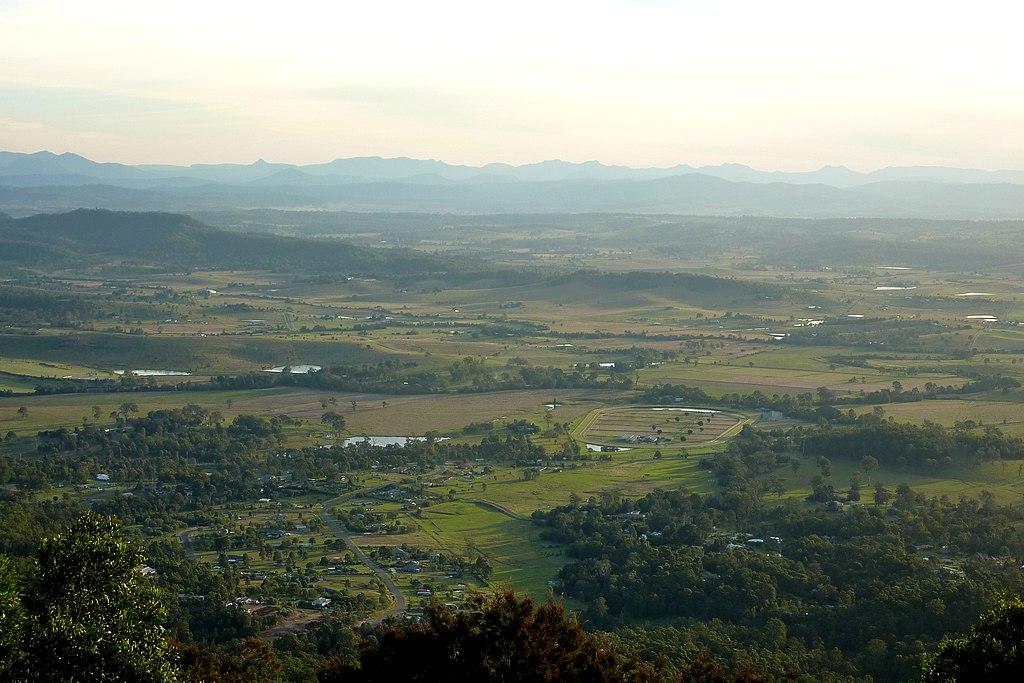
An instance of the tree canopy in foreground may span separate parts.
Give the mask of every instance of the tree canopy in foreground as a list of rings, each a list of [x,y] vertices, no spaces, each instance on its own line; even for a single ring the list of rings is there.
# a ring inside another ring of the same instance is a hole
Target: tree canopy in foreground
[[[165,612],[156,589],[148,585],[140,571],[144,558],[143,553],[121,537],[117,520],[84,511],[66,532],[40,541],[34,577],[22,584],[6,557],[0,557],[0,676],[10,681],[122,681],[161,682],[178,680],[173,653],[164,631]]]

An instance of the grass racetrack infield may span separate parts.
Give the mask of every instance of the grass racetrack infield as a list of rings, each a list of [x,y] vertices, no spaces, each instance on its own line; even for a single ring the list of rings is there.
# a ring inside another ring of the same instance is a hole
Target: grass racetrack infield
[[[738,413],[705,407],[672,405],[646,405],[642,406],[618,406],[595,409],[575,426],[572,433],[573,437],[594,446],[608,446],[620,448],[651,446],[704,446],[726,438],[738,432],[742,425],[750,419]]]

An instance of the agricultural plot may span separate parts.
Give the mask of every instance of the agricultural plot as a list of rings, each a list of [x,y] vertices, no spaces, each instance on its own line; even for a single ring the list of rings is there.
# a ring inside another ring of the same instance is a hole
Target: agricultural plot
[[[886,372],[878,368],[838,367],[834,370],[806,371],[764,365],[770,359],[759,356],[747,363],[732,365],[701,362],[696,367],[677,364],[668,364],[641,371],[641,379],[655,384],[680,383],[702,387],[713,393],[749,393],[757,389],[764,393],[798,393],[813,392],[819,387],[825,387],[838,394],[855,394],[892,388],[892,380],[898,378],[904,389],[922,388],[929,382],[941,385],[960,386],[966,381],[961,378],[941,373],[921,373],[908,378],[900,375],[895,370]]]
[[[36,382],[31,378],[18,375],[14,375],[0,372],[0,392],[10,392],[16,394],[29,394],[33,392]]]
[[[891,417],[900,422],[907,422],[920,425],[926,422],[948,425],[973,421],[978,427],[993,426],[1008,434],[1024,435],[1024,412],[1020,403],[1012,401],[975,399],[965,400],[952,399],[888,404],[884,407],[886,417]],[[869,413],[874,407],[857,406],[853,408],[858,414]]]
[[[113,374],[96,371],[95,369],[76,364],[64,362],[44,362],[35,360],[14,358],[0,358],[0,372],[20,376],[32,378],[63,378],[67,377],[112,378]]]
[[[346,418],[348,432],[353,435],[422,435],[428,431],[455,432],[471,422],[498,422],[526,419],[542,425],[548,412],[546,404],[557,398],[559,406],[549,413],[557,422],[569,422],[588,412],[598,405],[622,398],[623,392],[594,390],[568,390],[556,392],[545,390],[494,392],[475,394],[427,394],[402,396],[318,391],[281,387],[247,391],[169,392],[146,392],[0,397],[0,434],[12,430],[19,434],[33,434],[42,429],[76,426],[84,421],[95,423],[114,423],[108,414],[127,402],[135,403],[141,415],[153,410],[174,408],[193,403],[220,413],[229,420],[240,414],[284,415],[308,421],[307,433],[319,435],[324,430],[318,421],[325,411],[338,412]],[[18,413],[21,407],[27,408],[24,414]]]

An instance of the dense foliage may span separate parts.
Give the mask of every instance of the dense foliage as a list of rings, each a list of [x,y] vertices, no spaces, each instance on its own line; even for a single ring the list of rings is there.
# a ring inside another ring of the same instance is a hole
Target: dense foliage
[[[921,654],[945,634],[965,630],[998,590],[1023,591],[1024,579],[1018,569],[1024,557],[1024,547],[1014,529],[1021,512],[967,499],[956,502],[924,499],[908,490],[889,507],[856,506],[840,511],[812,511],[797,505],[751,505],[733,495],[705,496],[675,492],[656,492],[636,501],[605,500],[567,506],[541,516],[546,538],[568,544],[571,561],[561,572],[561,585],[566,594],[589,604],[588,619],[607,628],[620,627],[623,642],[646,645],[648,652],[679,657],[708,645],[717,656],[780,676],[789,668],[836,680],[871,675],[880,680],[906,680]],[[671,619],[671,625],[649,630],[634,624],[651,619]]]
[[[922,669],[923,673],[922,680],[928,683],[940,683],[963,682],[986,679],[993,680],[1014,680],[1024,669],[1024,601],[1020,597],[1010,598],[1003,596],[997,599],[992,609],[985,613],[966,636],[944,640],[937,652],[926,657]]]
[[[114,681],[171,682],[178,678],[164,626],[166,611],[157,592],[138,572],[145,555],[119,537],[117,521],[85,512],[63,534],[43,539],[39,545],[34,576],[22,587],[6,558],[0,564],[0,606],[0,671],[9,681],[72,682]]]

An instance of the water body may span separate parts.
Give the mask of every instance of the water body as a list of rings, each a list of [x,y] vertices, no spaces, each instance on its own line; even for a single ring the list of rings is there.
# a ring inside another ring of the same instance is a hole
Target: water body
[[[426,441],[426,437],[406,436],[363,436],[343,439],[342,446],[347,446],[359,444],[367,444],[377,447],[384,447],[393,445],[404,446],[413,441]],[[437,441],[443,441],[448,440],[448,437],[440,437]]]
[[[285,368],[289,368],[290,374],[307,374],[312,372],[316,372],[322,369],[321,366],[308,364],[299,364],[301,365],[280,366],[265,370],[266,372],[279,373],[284,373]]]
[[[182,371],[164,370],[142,369],[135,369],[130,371],[118,370],[114,370],[115,374],[123,375],[127,372],[137,376],[189,376],[193,373]]]

